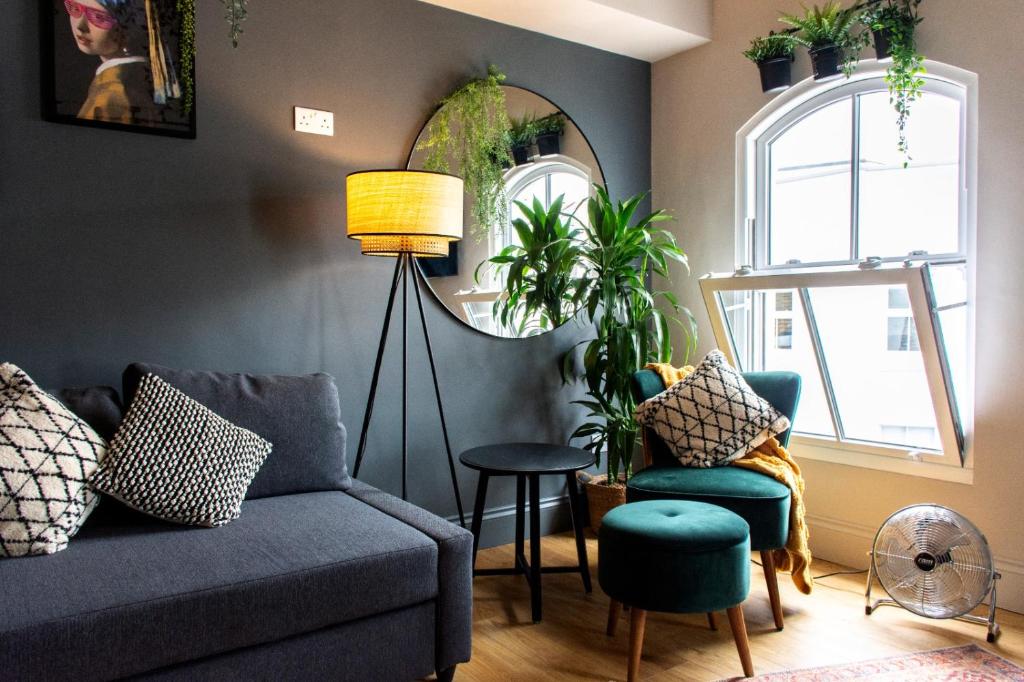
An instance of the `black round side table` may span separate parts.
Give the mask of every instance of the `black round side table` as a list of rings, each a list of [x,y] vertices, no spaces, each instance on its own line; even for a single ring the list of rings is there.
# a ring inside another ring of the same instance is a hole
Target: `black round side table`
[[[459,460],[466,466],[480,472],[471,527],[474,536],[473,555],[474,575],[525,575],[531,590],[532,617],[534,622],[541,622],[541,573],[579,572],[587,593],[592,592],[575,472],[593,465],[596,457],[586,451],[575,447],[536,443],[504,443],[473,448],[462,453]],[[488,481],[491,476],[516,476],[516,506],[515,565],[511,568],[475,570]],[[570,507],[577,549],[578,566],[541,567],[539,481],[540,475],[560,475],[565,477],[568,484]],[[528,563],[524,553],[525,497],[527,480],[529,480],[531,557]]]

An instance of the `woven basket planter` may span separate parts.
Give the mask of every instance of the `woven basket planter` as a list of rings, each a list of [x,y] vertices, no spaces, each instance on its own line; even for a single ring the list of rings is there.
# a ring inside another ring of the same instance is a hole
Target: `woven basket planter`
[[[620,477],[619,482],[614,485],[605,485],[607,475],[600,475],[594,477],[585,483],[585,487],[589,509],[590,525],[595,534],[599,529],[604,515],[612,509],[626,503],[626,487],[624,477]]]

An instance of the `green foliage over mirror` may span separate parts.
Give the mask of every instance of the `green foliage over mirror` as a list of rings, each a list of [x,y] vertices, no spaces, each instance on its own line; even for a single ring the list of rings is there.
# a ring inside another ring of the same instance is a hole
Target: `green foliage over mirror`
[[[507,133],[510,123],[505,104],[505,94],[501,87],[505,77],[496,67],[491,66],[486,77],[469,81],[441,100],[436,113],[429,122],[425,138],[418,143],[417,148],[428,152],[423,167],[434,172],[453,172],[463,178],[466,191],[473,199],[473,231],[478,238],[484,235],[492,228],[504,226],[507,220],[507,200],[504,189],[504,168],[511,163]]]

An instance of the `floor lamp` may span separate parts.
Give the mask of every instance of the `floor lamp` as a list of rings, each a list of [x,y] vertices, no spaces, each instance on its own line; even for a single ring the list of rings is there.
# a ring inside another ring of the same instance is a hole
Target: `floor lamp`
[[[363,457],[396,295],[401,287],[402,328],[402,499],[407,500],[408,392],[408,290],[411,282],[419,312],[460,522],[465,527],[464,513],[444,413],[422,300],[421,289],[425,279],[413,258],[443,257],[449,254],[449,242],[460,240],[463,232],[463,181],[458,177],[434,172],[399,170],[375,170],[352,173],[346,177],[347,201],[347,237],[360,241],[363,255],[397,257],[352,476],[358,477]]]

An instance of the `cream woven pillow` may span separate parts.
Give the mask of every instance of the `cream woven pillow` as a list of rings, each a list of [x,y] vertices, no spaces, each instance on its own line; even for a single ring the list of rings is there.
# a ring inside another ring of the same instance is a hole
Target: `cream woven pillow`
[[[753,391],[739,372],[729,365],[721,351],[710,352],[691,375],[637,406],[635,417],[638,423],[655,431],[684,466],[706,468],[726,465],[756,448],[769,438],[789,429],[791,421]]]
[[[0,557],[51,554],[64,549],[99,501],[99,496],[88,487],[87,482],[107,454],[107,443],[90,427],[55,398],[39,388],[25,372],[12,364],[0,364]]]

